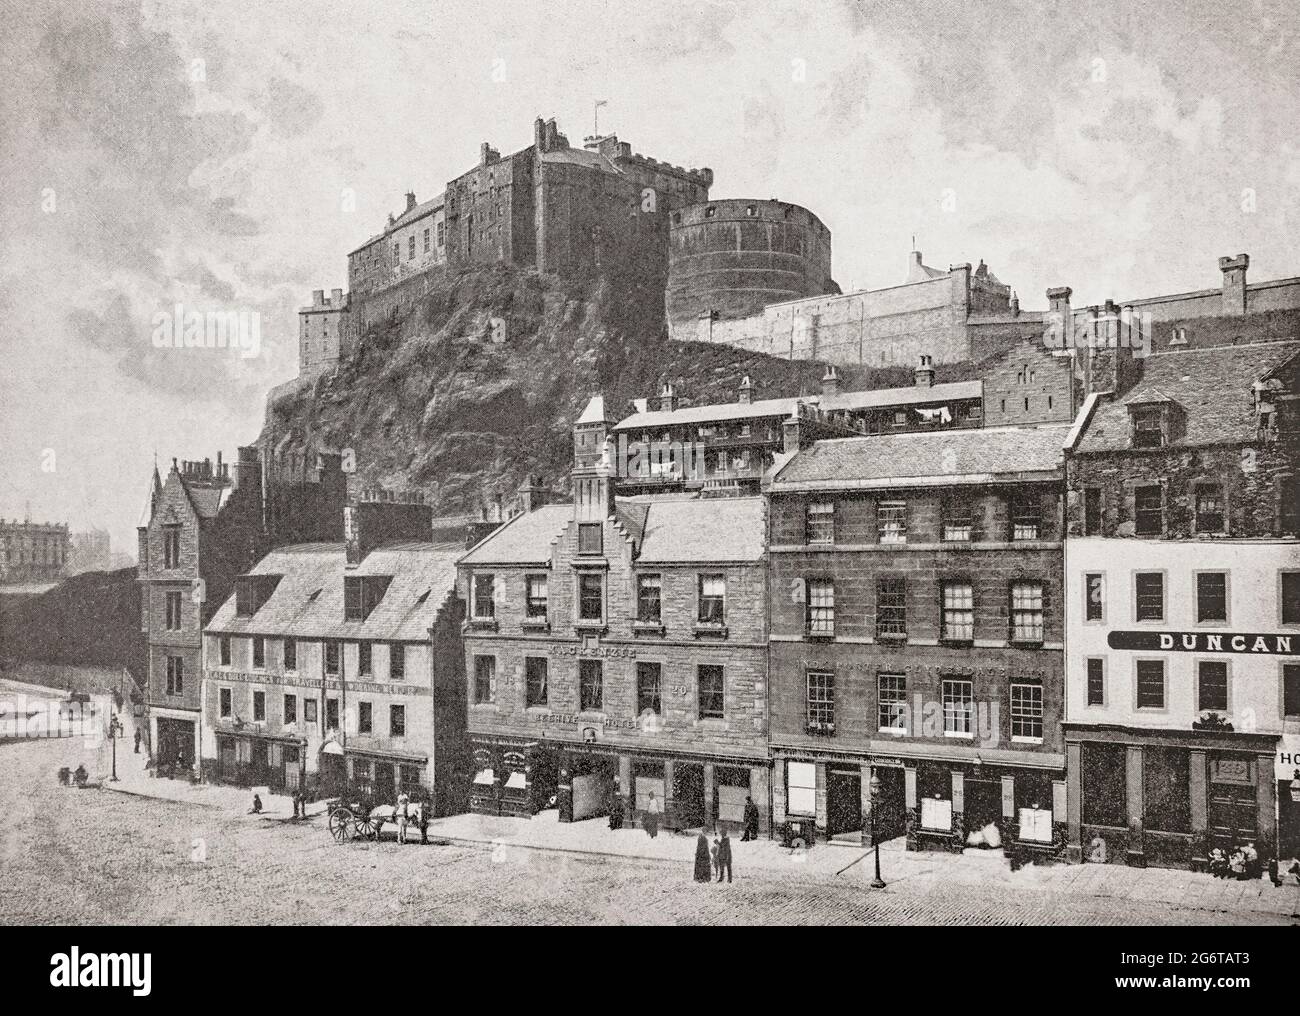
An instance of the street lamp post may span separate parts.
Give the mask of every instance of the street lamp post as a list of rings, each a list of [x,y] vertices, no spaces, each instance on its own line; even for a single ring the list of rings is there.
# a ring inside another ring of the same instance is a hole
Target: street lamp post
[[[877,834],[877,816],[880,788],[880,782],[873,769],[868,785],[871,804],[871,831],[875,859],[875,876],[869,885],[873,888],[878,889],[886,888],[886,884],[881,876],[880,863],[879,838]]]
[[[109,728],[109,734],[112,746],[112,768],[111,781],[115,783],[119,781],[116,771],[116,741],[122,730],[122,727],[116,713],[111,718]]]

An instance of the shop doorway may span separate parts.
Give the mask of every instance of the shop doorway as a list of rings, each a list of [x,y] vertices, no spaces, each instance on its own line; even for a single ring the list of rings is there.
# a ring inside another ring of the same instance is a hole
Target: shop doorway
[[[270,785],[268,743],[264,740],[255,738],[251,740],[250,778],[250,786],[257,786]]]
[[[705,823],[704,773],[702,763],[675,762],[673,768],[674,823],[677,828],[682,829],[702,828]]]
[[[377,802],[381,804],[393,804],[396,800],[396,784],[394,764],[389,762],[376,762],[374,766],[374,783]]]
[[[875,766],[873,771],[880,785],[876,821],[876,834],[880,841],[884,842],[905,834],[906,828],[905,787],[904,769],[899,767]]]
[[[847,770],[839,771],[831,769],[827,773],[827,830],[829,836],[861,831],[863,820],[861,801],[862,789],[860,770]]]
[[[997,826],[1000,834],[1002,813],[1002,786],[1000,780],[982,780],[966,779],[964,783],[964,813],[965,833],[979,833],[991,824]],[[978,845],[986,847],[992,845],[986,837],[981,837]],[[1000,835],[995,841],[1000,843]]]
[[[157,770],[167,776],[180,776],[194,764],[194,734],[195,726],[193,722],[167,717],[159,717],[157,721],[158,741],[156,760]]]
[[[342,754],[331,751],[324,747],[318,756],[318,776],[319,796],[327,798],[343,797],[347,779],[345,762]]]
[[[1208,811],[1208,835],[1210,848],[1220,848],[1229,856],[1237,848],[1248,843],[1256,843],[1258,834],[1256,795],[1254,781],[1254,763],[1249,759],[1227,755],[1211,757]]]

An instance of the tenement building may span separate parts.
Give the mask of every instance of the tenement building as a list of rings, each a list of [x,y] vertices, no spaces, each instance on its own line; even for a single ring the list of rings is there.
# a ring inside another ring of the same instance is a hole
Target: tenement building
[[[860,437],[816,442],[776,469],[769,484],[770,721],[774,825],[815,825],[817,835],[871,840],[871,776],[880,785],[874,827],[881,840],[905,835],[908,849],[962,850],[966,845],[1004,846],[1019,853],[1055,854],[1064,843],[1065,773],[1060,721],[1063,713],[1063,450],[1069,423]]]
[[[233,589],[235,577],[255,561],[262,548],[263,505],[261,468],[255,447],[241,448],[233,471],[218,453],[215,465],[211,460],[174,462],[164,482],[155,467],[148,501],[138,533],[138,578],[141,588],[141,627],[147,644],[148,672],[146,691],[149,716],[149,740],[157,775],[189,776],[199,756],[201,658],[201,634],[204,626]]]
[[[68,524],[34,523],[28,519],[23,521],[0,519],[0,582],[13,583],[32,583],[55,582],[67,575],[71,539]]]
[[[1246,321],[1241,344],[1160,350],[1135,362],[1115,394],[1090,399],[1068,454],[1069,532],[1066,546],[1068,678],[1065,736],[1068,759],[1069,855],[1074,859],[1201,869],[1215,852],[1253,846],[1261,860],[1300,853],[1300,806],[1290,792],[1300,740],[1300,497],[1298,474],[1300,342],[1253,342]]]
[[[654,796],[669,827],[740,826],[747,797],[752,797],[767,828],[769,790],[765,712],[766,649],[763,549],[763,503],[761,497],[616,499],[605,404],[596,396],[574,426],[573,502],[539,506],[515,517],[469,551],[459,562],[461,589],[469,604],[464,647],[473,766],[471,809],[484,814],[533,815],[554,803],[561,822],[607,814],[616,801],[630,821],[640,821]]]
[[[202,711],[203,773],[214,781],[288,792],[305,789],[309,796],[336,796],[348,789],[390,805],[401,792],[432,803],[435,815],[463,811],[465,686],[460,635],[463,607],[455,592],[455,560],[464,550],[463,542],[431,543],[431,511],[417,499],[391,500],[369,497],[346,508],[345,543],[291,545],[269,553],[237,580],[235,594],[223,603],[205,630]]]

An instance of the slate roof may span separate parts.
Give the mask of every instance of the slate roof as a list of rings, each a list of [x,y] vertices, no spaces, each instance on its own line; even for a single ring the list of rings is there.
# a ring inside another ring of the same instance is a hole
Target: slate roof
[[[283,576],[267,601],[252,617],[236,617],[233,594],[219,609],[206,629],[213,632],[311,638],[356,639],[391,641],[426,641],[438,611],[455,588],[456,562],[464,547],[457,543],[393,543],[371,551],[355,569],[347,569],[344,544],[306,544],[283,548],[266,555],[248,574]],[[384,596],[365,621],[344,620],[344,576],[392,576]]]
[[[913,385],[893,388],[843,392],[833,396],[821,396],[817,402],[823,411],[839,411],[888,406],[983,398],[983,380],[969,380],[936,384],[926,387]]]
[[[760,497],[616,499],[615,517],[632,539],[638,562],[668,565],[713,562],[746,562],[762,560],[764,535],[763,503]],[[554,544],[574,517],[572,504],[546,505],[511,520],[486,538],[459,560],[461,565],[549,565]]]
[[[1128,449],[1130,445],[1129,406],[1161,397],[1180,406],[1184,431],[1172,444],[1177,447],[1253,441],[1257,433],[1252,384],[1274,372],[1300,354],[1300,342],[1267,342],[1232,346],[1189,348],[1153,354],[1140,360],[1142,377],[1129,393],[1117,399],[1099,401],[1075,450],[1080,453]]]
[[[685,407],[670,411],[651,411],[634,414],[617,423],[611,430],[624,431],[647,429],[653,430],[674,425],[702,424],[715,421],[774,417],[789,418],[796,410],[796,406],[802,399],[792,397],[757,401],[746,404],[737,402]],[[816,401],[806,398],[801,401]]]
[[[784,467],[775,472],[771,490],[820,489],[934,485],[984,482],[995,477],[1014,477],[1027,474],[1060,474],[1063,467],[1063,448],[1073,424],[1064,423],[1031,427],[1007,427],[856,437],[819,441],[797,453]]]
[[[215,488],[203,486],[190,485],[181,478],[193,506],[200,517],[207,519],[215,518],[232,491],[232,487],[228,486]]]

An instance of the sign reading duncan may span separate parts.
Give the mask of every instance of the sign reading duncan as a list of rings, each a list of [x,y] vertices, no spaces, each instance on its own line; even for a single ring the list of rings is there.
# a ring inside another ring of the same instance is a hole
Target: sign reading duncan
[[[1249,653],[1272,654],[1292,654],[1294,636],[1276,634],[1138,631],[1110,631],[1108,635],[1108,646],[1113,649],[1136,651]]]

